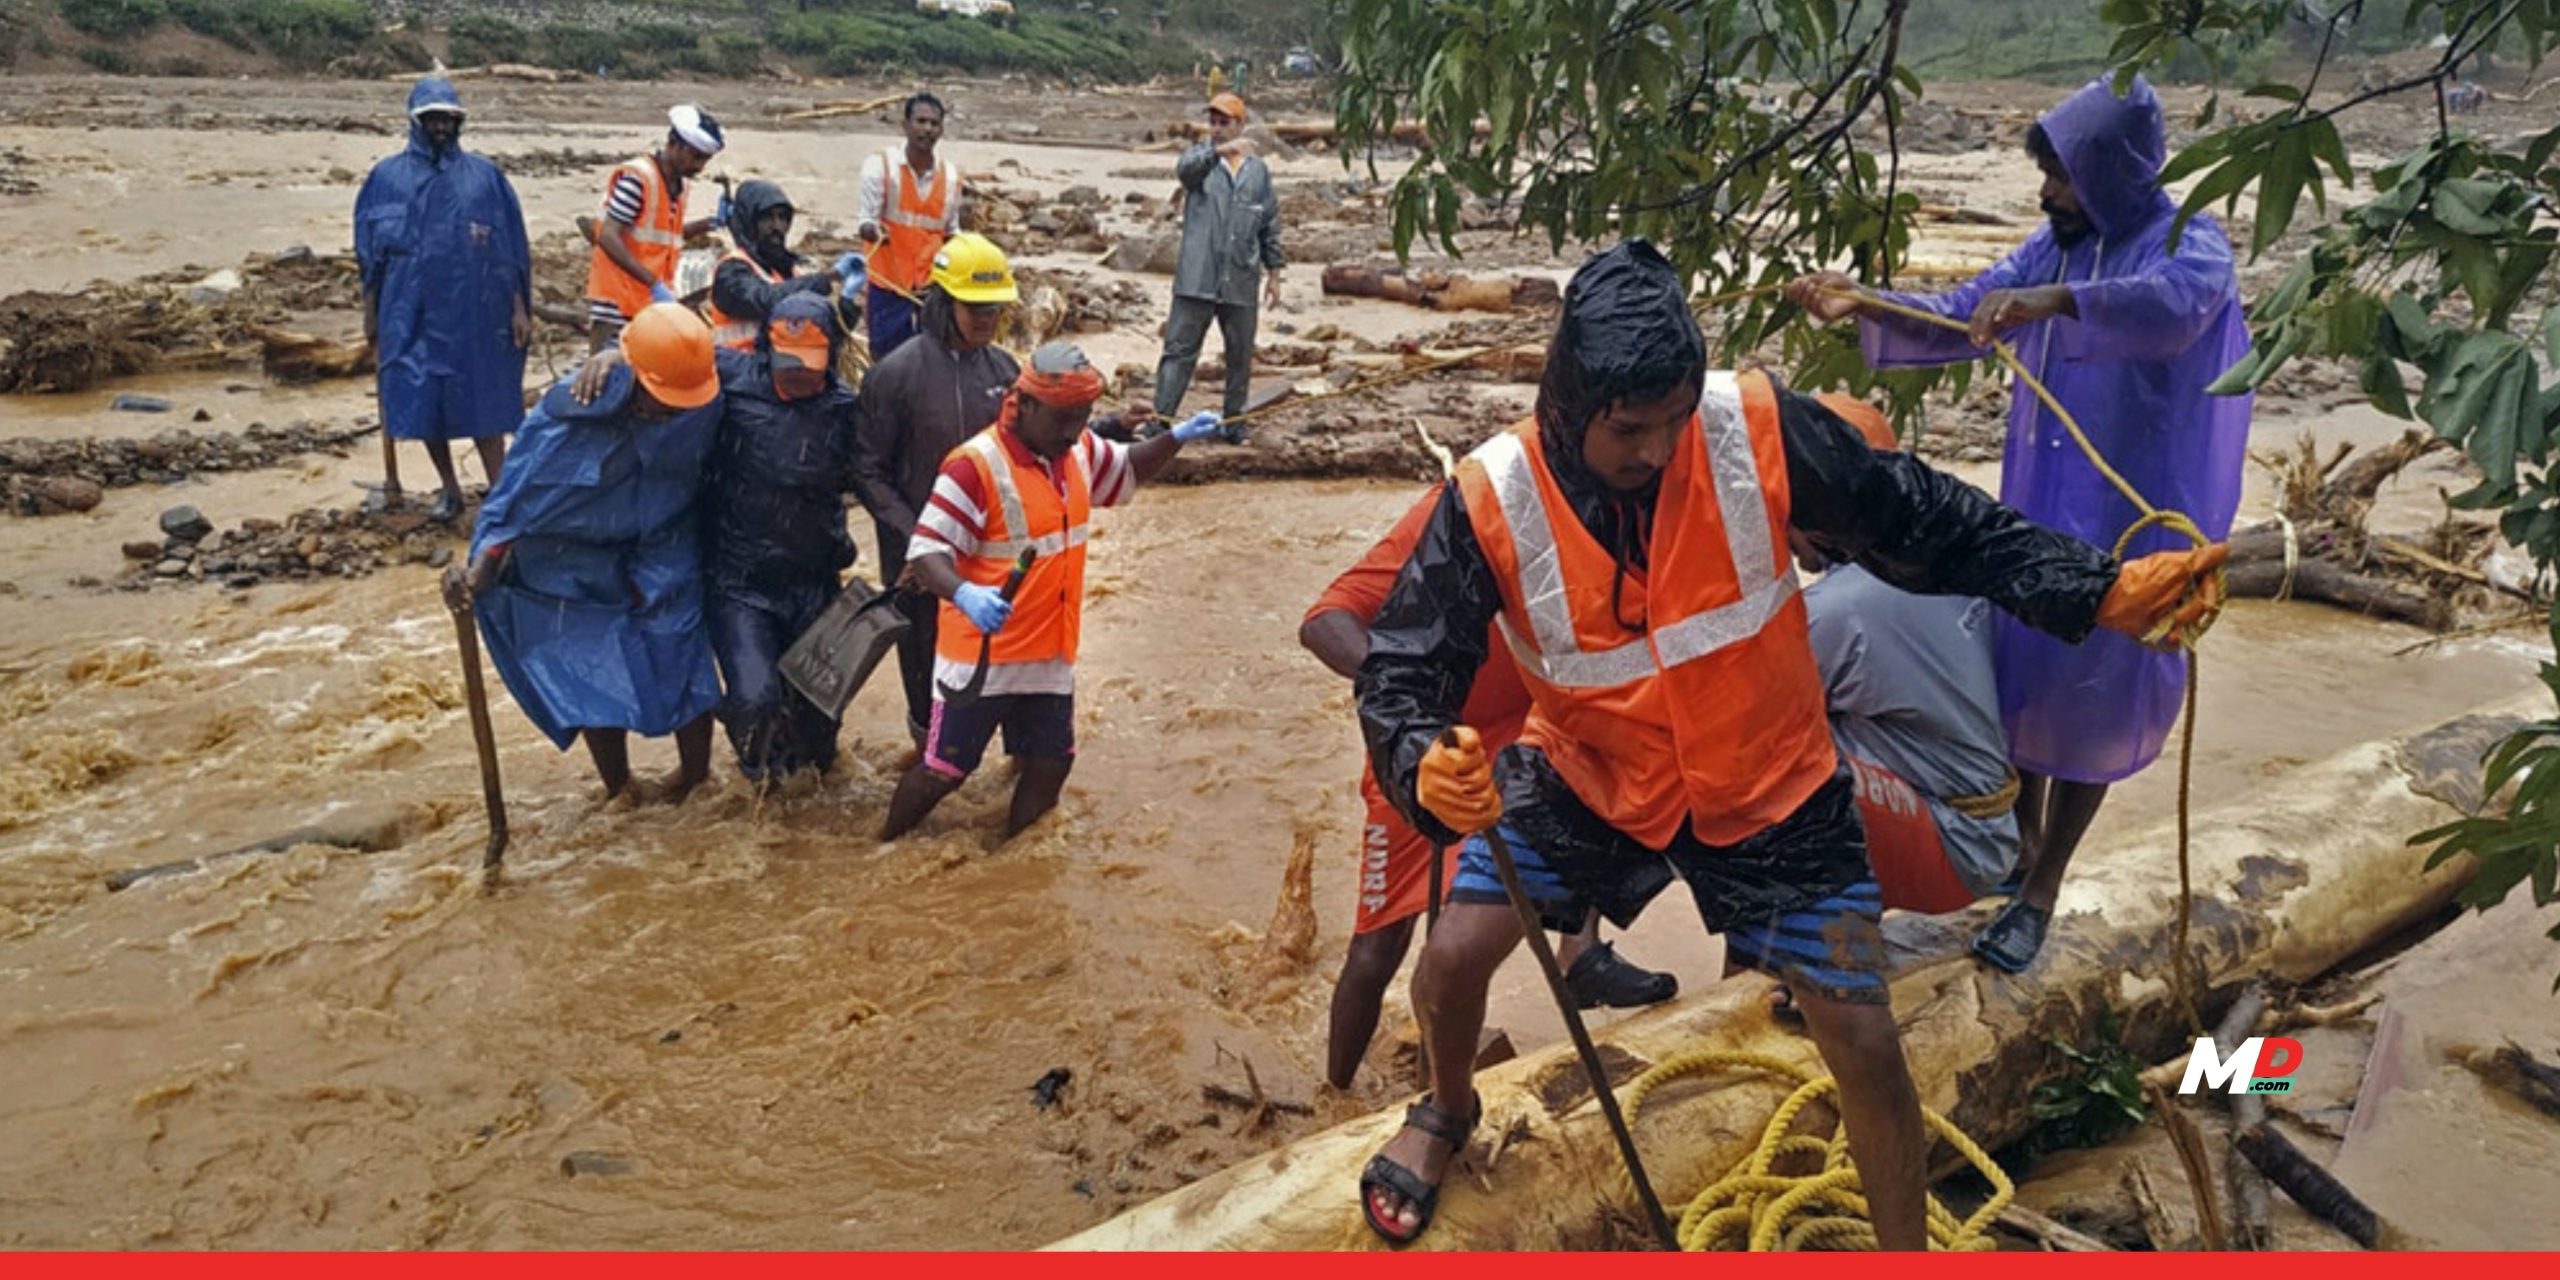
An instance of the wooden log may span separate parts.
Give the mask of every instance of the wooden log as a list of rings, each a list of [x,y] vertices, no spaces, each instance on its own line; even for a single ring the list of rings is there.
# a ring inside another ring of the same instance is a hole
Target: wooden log
[[[351,377],[374,372],[376,357],[373,346],[360,339],[342,341],[270,326],[254,326],[249,332],[261,345],[262,369],[267,377],[283,383],[304,383],[326,379]]]
[[[2114,1246],[2013,1201],[1994,1218],[1994,1223],[2040,1242],[2053,1252],[2117,1252]]]
[[[2297,562],[2289,587],[2289,598],[2318,601],[2378,617],[2434,629],[2449,625],[2451,604],[2417,583],[2399,581],[2357,571],[2323,556],[2316,539],[2298,539]],[[2234,598],[2271,599],[2288,590],[2284,560],[2284,533],[2279,526],[2261,525],[2233,534],[2227,587]]]
[[[1320,275],[1323,295],[1377,298],[1435,310],[1473,310],[1503,313],[1557,302],[1560,295],[1554,281],[1537,276],[1474,278],[1444,273],[1409,274],[1399,270],[1358,264],[1329,264]]]
[[[2233,1244],[2238,1248],[2255,1251],[2267,1249],[2272,1242],[2269,1213],[2271,1205],[2267,1183],[2234,1144],[2226,1162],[2226,1175],[2234,1197]],[[2228,1057],[2251,1035],[2265,1010],[2264,989],[2254,982],[2236,999],[2215,1031],[2216,1046]],[[2233,1133],[2265,1123],[2268,1111],[2262,1095],[2245,1092],[2229,1096]]]
[[[2074,862],[2045,950],[2032,974],[2012,978],[1977,964],[1965,950],[1988,908],[1950,917],[1899,916],[1887,922],[1905,1052],[1922,1099],[1993,1150],[2026,1132],[2035,1086],[2071,1070],[2050,1042],[2085,1043],[2111,1006],[2129,1051],[2162,1060],[2188,1039],[2169,979],[2177,902],[2171,823],[2095,840]],[[2192,847],[2194,968],[2216,989],[2253,977],[2300,983],[2444,905],[2469,871],[2461,862],[2426,872],[2426,851],[2405,845],[2406,833],[2446,820],[2455,810],[2414,790],[2402,758],[2430,752],[2451,726],[2404,741],[2365,743],[2198,815]],[[1453,1168],[1423,1248],[1537,1250],[1622,1245],[1635,1206],[1614,1169],[1614,1147],[1567,1045],[1552,1045],[1477,1077],[1486,1117],[1473,1153]],[[1062,1249],[1334,1249],[1379,1247],[1357,1209],[1358,1171],[1400,1125],[1399,1109],[1363,1117],[1233,1167],[1055,1244]],[[1819,1069],[1811,1042],[1770,1018],[1763,979],[1723,982],[1600,1031],[1600,1052],[1619,1083],[1674,1054],[1704,1049],[1756,1053]],[[1764,1082],[1664,1089],[1632,1119],[1665,1203],[1682,1206],[1748,1152],[1782,1094]],[[1484,1143],[1513,1131],[1498,1169],[1478,1179]],[[2548,709],[2542,699],[2518,698],[2491,712],[2517,721]]]

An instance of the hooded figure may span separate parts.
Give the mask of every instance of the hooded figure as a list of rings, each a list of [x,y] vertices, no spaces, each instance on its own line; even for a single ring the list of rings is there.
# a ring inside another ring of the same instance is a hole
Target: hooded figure
[[[448,517],[460,508],[445,441],[482,439],[493,482],[498,467],[487,455],[521,419],[531,259],[518,198],[494,163],[459,148],[462,105],[450,81],[433,77],[418,82],[409,100],[410,128],[407,149],[376,164],[360,191],[355,208],[355,244],[373,336],[378,345],[380,409],[391,438],[428,441],[446,485]]]
[[[827,769],[836,753],[834,720],[783,684],[777,669],[783,652],[812,624],[837,592],[841,573],[856,561],[842,496],[850,490],[855,397],[832,372],[844,334],[828,298],[802,292],[783,298],[761,330],[754,353],[720,355],[725,408],[702,505],[712,643],[727,690],[719,711],[744,774],[753,781],[803,768]]]
[[[715,267],[708,317],[723,348],[738,351],[754,350],[762,325],[783,299],[801,293],[825,291],[836,278],[831,270],[799,275],[800,258],[787,247],[794,207],[778,184],[759,179],[743,183],[730,203],[727,230],[734,248]]]
[[[2245,354],[2249,341],[2226,234],[2210,215],[2193,217],[2171,250],[2175,202],[2157,185],[2165,148],[2160,104],[2139,77],[2123,99],[2101,78],[2044,115],[2037,127],[2076,193],[2080,217],[2059,214],[1983,275],[1939,296],[1883,295],[1936,314],[1967,320],[1993,290],[2064,285],[2072,308],[2002,335],[2087,432],[2101,455],[2156,507],[2186,512],[2213,541],[2226,537],[2240,496],[2252,396],[2211,397],[2204,389]],[[2181,708],[2186,659],[2105,633],[2075,647],[2003,621],[1997,643],[2002,713],[2016,767],[2070,782],[2105,784],[2135,774],[2156,759]],[[2139,514],[2088,461],[2057,418],[2023,385],[2013,388],[2000,497],[2037,522],[2109,548]],[[1988,354],[1961,333],[1886,314],[1861,319],[1861,340],[1869,363],[1880,368],[1973,360]],[[2127,556],[2189,545],[2175,532],[2153,528],[2134,541]]]

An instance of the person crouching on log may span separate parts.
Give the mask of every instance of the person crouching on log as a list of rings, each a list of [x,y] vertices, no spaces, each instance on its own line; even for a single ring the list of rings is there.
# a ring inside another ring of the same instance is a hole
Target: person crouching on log
[[[1835,752],[1786,536],[1794,527],[1906,590],[1984,597],[2041,630],[2075,641],[2099,627],[2142,636],[2162,622],[2199,626],[2215,601],[2206,583],[2228,548],[2159,554],[2125,565],[2083,542],[2035,526],[1982,493],[1905,455],[1878,452],[1830,410],[1758,373],[1711,373],[1678,274],[1651,244],[1634,240],[1589,260],[1571,280],[1532,420],[1494,437],[1465,459],[1378,615],[1356,687],[1375,772],[1392,802],[1433,839],[1465,842],[1450,905],[1423,953],[1412,990],[1433,1087],[1360,1178],[1362,1214],[1379,1236],[1402,1244],[1428,1229],[1446,1168],[1480,1115],[1470,1072],[1491,974],[1523,937],[1481,833],[1498,822],[1548,928],[1572,931],[1593,906],[1623,928],[1676,874],[1731,953],[1787,983],[1839,1088],[1840,1109],[1879,1240],[1892,1249],[1925,1248],[1925,1135],[1888,997],[1879,903],[1848,775]],[[1456,717],[1498,620],[1532,697],[1527,727],[1496,763]]]

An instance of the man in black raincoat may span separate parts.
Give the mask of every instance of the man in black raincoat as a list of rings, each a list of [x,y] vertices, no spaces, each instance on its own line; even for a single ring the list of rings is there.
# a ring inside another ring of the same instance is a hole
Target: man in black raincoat
[[[2219,598],[2203,581],[2228,550],[2167,553],[2123,565],[2089,545],[2035,526],[1982,493],[1905,455],[1879,451],[1820,402],[1746,375],[1712,374],[1677,272],[1641,240],[1593,258],[1569,285],[1532,422],[1473,452],[1431,516],[1373,626],[1357,704],[1382,790],[1432,840],[1465,843],[1449,906],[1423,954],[1412,989],[1434,1087],[1360,1179],[1363,1216],[1381,1237],[1406,1242],[1428,1228],[1445,1171],[1479,1114],[1470,1074],[1491,974],[1523,937],[1483,832],[1498,826],[1533,905],[1556,927],[1572,927],[1594,906],[1622,927],[1677,874],[1733,959],[1784,980],[1838,1084],[1839,1107],[1879,1241],[1891,1249],[1925,1248],[1925,1132],[1885,985],[1880,905],[1847,775],[1836,760],[1783,531],[1910,591],[1984,597],[2033,626],[2074,642],[2101,625],[2140,636],[2201,626]],[[1499,623],[1531,692],[1530,723],[1496,768],[1457,715]]]
[[[722,346],[735,350],[753,349],[755,331],[783,299],[801,293],[824,293],[838,286],[841,271],[853,271],[858,279],[860,258],[847,253],[833,268],[801,273],[801,258],[787,246],[796,211],[784,191],[772,181],[757,179],[743,183],[729,204],[727,230],[734,248],[715,266],[708,317]],[[859,317],[858,292],[846,289],[838,321],[848,327]]]
[[[753,353],[720,353],[725,409],[701,499],[712,647],[727,691],[718,710],[745,776],[758,781],[801,769],[827,770],[836,755],[836,722],[781,681],[778,668],[782,652],[812,624],[838,590],[840,575],[856,558],[842,497],[850,490],[855,396],[833,373],[844,333],[828,296],[803,291],[782,298],[764,325]]]

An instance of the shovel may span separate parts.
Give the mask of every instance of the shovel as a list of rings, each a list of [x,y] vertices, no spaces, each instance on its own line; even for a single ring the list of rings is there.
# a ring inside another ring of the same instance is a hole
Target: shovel
[[[937,690],[949,706],[965,706],[975,702],[980,696],[989,672],[992,634],[982,633],[980,649],[972,675],[963,686],[957,688],[937,680]],[[1022,550],[1001,591],[1002,599],[1011,602],[1036,558],[1036,553],[1027,547]]]

